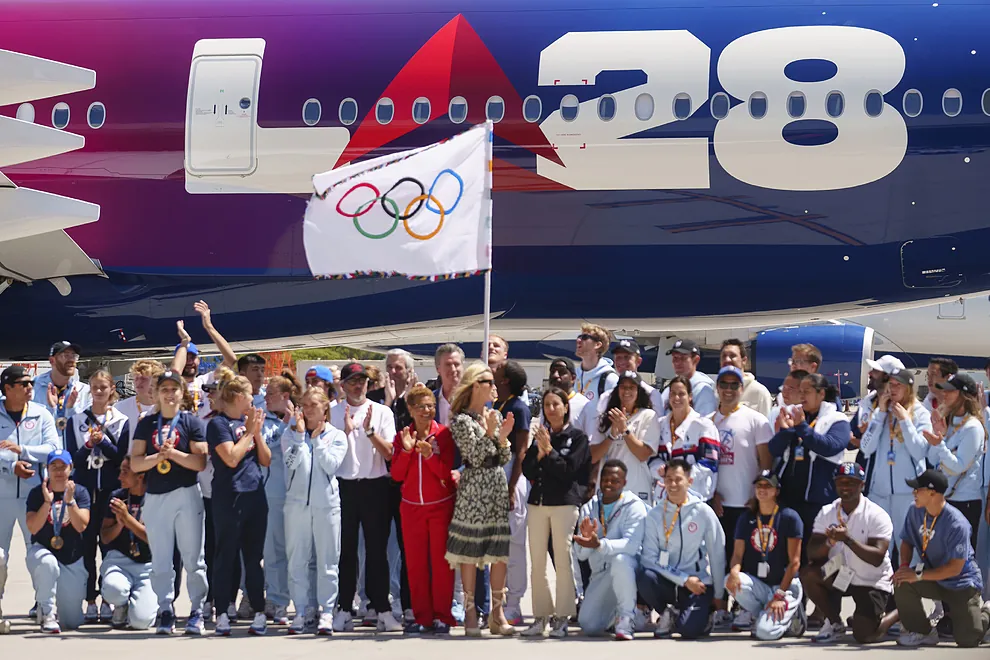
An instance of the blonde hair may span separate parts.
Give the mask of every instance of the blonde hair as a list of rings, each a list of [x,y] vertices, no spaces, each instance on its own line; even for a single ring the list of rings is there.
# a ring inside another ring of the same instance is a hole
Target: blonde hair
[[[196,403],[191,393],[185,380],[179,377],[179,388],[182,394],[182,400],[179,406],[180,411],[195,411]],[[159,395],[159,386],[156,379],[154,390],[154,412],[160,412],[161,409]]]
[[[805,344],[798,344],[791,347],[792,354],[796,354],[804,357],[807,361],[815,363],[820,367],[822,363],[822,353],[817,347],[811,344],[803,343]]]
[[[129,371],[132,376],[148,376],[156,378],[165,372],[165,367],[159,360],[141,359],[132,364]]]
[[[467,367],[462,376],[460,383],[454,390],[450,404],[450,416],[458,415],[469,407],[473,392],[473,386],[486,375],[493,377],[491,369],[484,362],[476,361]]]
[[[230,404],[235,402],[237,395],[247,395],[250,399],[253,395],[253,388],[250,382],[245,376],[231,374],[230,378],[225,376],[222,380],[218,375],[219,393],[220,401],[225,404]]]
[[[366,367],[366,371],[369,381],[369,389],[374,389],[377,387],[382,385],[382,372],[376,365],[369,365]]]
[[[299,405],[303,389],[295,373],[290,369],[287,368],[282,371],[281,375],[272,377],[269,381],[267,386],[269,391],[277,391],[280,393],[289,393],[289,398],[293,405]]]
[[[325,417],[327,421],[329,421],[330,413],[330,407],[331,401],[326,393],[322,388],[316,387],[311,387],[304,392],[301,398],[301,402],[303,403],[308,399],[315,399],[323,405],[325,412]]]
[[[94,380],[103,378],[109,383],[111,392],[109,399],[109,404],[112,405],[119,400],[119,395],[116,388],[116,383],[110,372],[106,369],[102,368],[97,368],[89,377],[88,381],[91,386]]]
[[[596,341],[602,343],[598,351],[599,358],[608,351],[612,337],[612,333],[608,330],[601,326],[595,324],[585,323],[581,325],[581,333],[591,335]]]

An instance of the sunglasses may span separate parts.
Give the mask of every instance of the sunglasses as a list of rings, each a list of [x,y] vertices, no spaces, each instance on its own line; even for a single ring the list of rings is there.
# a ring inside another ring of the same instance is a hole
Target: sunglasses
[[[583,333],[578,335],[577,339],[582,341],[586,340],[597,341],[594,336],[593,336],[589,334]]]
[[[10,384],[14,386],[20,385],[25,387],[25,388],[29,387],[33,387],[35,381],[31,380],[27,380],[29,381],[18,381]]]
[[[735,381],[729,382],[722,381],[718,383],[718,389],[726,389],[735,391],[740,389],[741,383]]]
[[[494,379],[483,379],[477,381],[478,384],[489,385],[489,386],[494,385],[495,382]]]

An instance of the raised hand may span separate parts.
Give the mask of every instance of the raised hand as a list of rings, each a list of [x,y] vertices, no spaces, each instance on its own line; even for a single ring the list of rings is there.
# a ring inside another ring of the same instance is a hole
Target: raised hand
[[[211,317],[211,311],[208,305],[205,301],[201,300],[193,304],[194,309],[201,317],[204,328],[208,328],[212,326]]]
[[[424,459],[428,459],[432,456],[434,452],[432,443],[426,440],[416,441],[416,449],[421,455]]]
[[[369,436],[373,434],[372,427],[372,406],[369,405],[365,417],[363,421],[363,427],[365,434]]]
[[[936,433],[931,432],[927,430],[921,431],[928,442],[932,447],[938,447],[942,442],[942,436]]]
[[[894,402],[891,407],[891,410],[898,419],[902,421],[910,421],[910,417],[908,411],[898,402]]]
[[[49,486],[49,480],[47,477],[42,483],[42,491],[45,502],[49,504],[53,502],[54,497],[52,492]]]
[[[261,432],[264,416],[264,412],[259,408],[252,406],[248,413],[246,421],[247,432],[251,433],[254,437],[256,442],[259,441],[263,441]]]
[[[346,435],[350,435],[355,429],[356,425],[352,416],[351,415],[350,406],[345,404],[344,425],[344,431]]]
[[[589,540],[592,535],[597,533],[598,529],[598,522],[586,516],[581,522],[580,527],[580,535]]]
[[[287,418],[286,423],[294,424],[295,430],[300,433],[305,433],[306,429],[302,408],[294,410],[291,414],[291,418],[288,418],[289,414],[291,413],[287,412]]]
[[[395,399],[396,398],[397,390],[395,382],[391,376],[386,376],[384,385],[385,395],[385,405],[390,406]]]
[[[110,502],[110,508],[118,523],[123,524],[124,520],[129,513],[126,504],[118,498],[112,498]]]
[[[66,487],[63,496],[63,502],[68,505],[74,501],[74,495],[76,487],[75,482],[71,480],[69,480],[66,485]]]
[[[486,436],[491,437],[495,436],[498,430],[498,421],[497,416],[494,410],[486,408],[482,414],[485,427],[486,427]]]
[[[78,398],[79,394],[79,390],[73,388],[71,392],[68,394],[66,402],[66,409],[70,409],[74,408]]]
[[[502,421],[500,429],[500,438],[504,439],[508,438],[509,434],[511,433],[514,426],[514,415],[510,411]]]
[[[181,344],[186,345],[191,342],[191,337],[184,327],[184,320],[177,320],[176,323],[177,333]]]
[[[803,406],[799,404],[794,407],[791,417],[792,424],[791,428],[795,427],[806,421],[805,414],[803,408]]]
[[[56,408],[58,404],[58,394],[57,389],[53,383],[49,383],[48,388],[46,394],[47,401],[47,405],[51,408]]]
[[[948,425],[944,416],[940,410],[937,407],[932,413],[931,418],[934,434],[941,438],[944,437],[948,429]]]
[[[415,446],[416,446],[416,442],[412,436],[410,432],[408,427],[402,429],[401,434],[401,439],[403,447],[405,451],[412,451]]]
[[[613,408],[608,411],[608,416],[611,421],[612,429],[614,429],[616,435],[621,435],[627,430],[627,416],[620,408]]]

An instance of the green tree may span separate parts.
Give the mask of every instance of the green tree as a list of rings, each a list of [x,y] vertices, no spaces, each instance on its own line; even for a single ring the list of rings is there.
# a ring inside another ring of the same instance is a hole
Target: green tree
[[[293,351],[292,356],[295,361],[304,360],[377,360],[384,359],[384,354],[346,347],[329,347],[317,349],[305,349]]]

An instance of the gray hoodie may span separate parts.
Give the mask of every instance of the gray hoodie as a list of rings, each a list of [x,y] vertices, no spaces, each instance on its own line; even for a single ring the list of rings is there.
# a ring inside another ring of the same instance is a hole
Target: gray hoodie
[[[674,523],[678,507],[665,498],[649,512],[642,524],[644,529],[640,562],[641,568],[654,570],[679,586],[683,586],[690,576],[697,576],[707,585],[717,585],[719,591],[724,581],[725,557],[725,536],[717,516],[709,506],[694,494],[689,493],[687,501],[681,506],[680,513]],[[668,541],[665,537],[665,512],[667,528],[673,527]],[[660,561],[662,552],[668,553],[668,560],[665,565]]]
[[[595,549],[581,547],[576,545],[578,559],[588,561],[595,576],[607,568],[610,558],[619,555],[626,555],[636,558],[639,554],[643,532],[642,520],[647,517],[647,507],[640,498],[626,489],[614,504],[610,517],[606,520],[601,512],[602,508],[601,493],[583,506],[579,516],[579,521],[588,518],[598,522],[598,532],[601,545]],[[602,523],[605,519],[605,533],[602,532]]]

